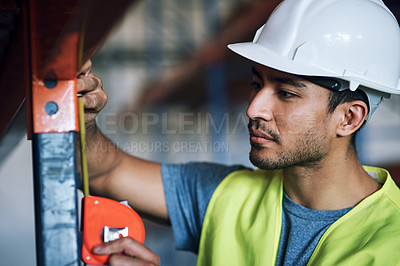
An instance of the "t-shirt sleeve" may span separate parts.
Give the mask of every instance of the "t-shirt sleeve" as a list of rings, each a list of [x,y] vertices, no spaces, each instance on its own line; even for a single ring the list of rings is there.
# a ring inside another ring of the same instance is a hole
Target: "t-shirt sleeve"
[[[202,225],[207,206],[215,189],[224,178],[232,172],[246,167],[238,165],[230,166],[208,163],[189,163],[185,164],[163,164],[161,170],[167,206],[176,246],[177,249],[191,251],[197,253],[199,244]]]

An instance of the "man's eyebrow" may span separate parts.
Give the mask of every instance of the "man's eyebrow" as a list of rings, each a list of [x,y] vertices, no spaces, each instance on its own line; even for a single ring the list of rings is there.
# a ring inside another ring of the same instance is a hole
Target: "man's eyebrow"
[[[276,82],[285,84],[296,87],[297,88],[305,88],[307,87],[306,84],[294,78],[282,76],[279,76],[275,77],[271,77],[267,79],[271,82]],[[253,66],[252,69],[253,74],[257,76],[260,79],[262,79],[262,76],[260,72]]]
[[[288,77],[274,77],[269,80],[285,84],[296,87],[297,88],[305,88],[307,87],[306,84],[296,79]]]

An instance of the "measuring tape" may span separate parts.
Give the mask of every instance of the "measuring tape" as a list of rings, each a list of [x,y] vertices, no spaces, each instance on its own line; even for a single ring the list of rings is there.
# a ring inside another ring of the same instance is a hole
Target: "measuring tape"
[[[106,265],[110,255],[96,255],[91,252],[94,246],[123,237],[130,237],[143,244],[145,237],[145,231],[143,223],[139,215],[131,208],[123,203],[106,198],[94,196],[90,196],[89,191],[89,180],[86,153],[86,141],[83,100],[82,96],[78,96],[80,131],[81,160],[82,162],[82,182],[84,197],[82,201],[82,229],[83,233],[82,256],[82,260],[86,263],[92,265]]]

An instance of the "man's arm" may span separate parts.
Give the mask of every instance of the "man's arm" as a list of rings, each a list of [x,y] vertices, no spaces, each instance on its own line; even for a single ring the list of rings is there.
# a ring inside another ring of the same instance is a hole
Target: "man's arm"
[[[107,101],[107,94],[103,91],[101,80],[91,72],[91,63],[89,60],[82,68],[78,76],[78,92],[83,93],[83,100],[85,107],[86,138],[88,167],[90,179],[90,190],[92,194],[106,197],[118,200],[127,200],[134,209],[145,214],[164,221],[168,221],[168,216],[161,175],[160,164],[140,159],[132,156],[120,150],[108,139],[100,132],[94,120],[98,113],[105,105]]]

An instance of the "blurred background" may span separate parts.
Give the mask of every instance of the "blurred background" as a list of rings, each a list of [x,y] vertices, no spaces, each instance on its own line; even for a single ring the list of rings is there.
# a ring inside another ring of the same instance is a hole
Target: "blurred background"
[[[133,3],[120,24],[93,59],[93,70],[103,81],[103,87],[109,96],[109,102],[99,116],[97,122],[102,131],[122,149],[140,157],[161,162],[211,161],[226,164],[241,164],[252,167],[248,160],[249,144],[248,140],[246,110],[251,74],[250,70],[252,63],[230,52],[226,47],[228,43],[252,40],[254,33],[266,20],[280,0],[141,0]],[[36,265],[35,254],[31,143],[24,137],[25,128],[14,122],[14,127],[9,129],[14,133],[0,139],[0,145],[9,147],[0,153],[0,265]],[[357,146],[361,160],[365,164],[390,168],[397,181],[400,176],[400,97],[394,96],[383,102],[371,123],[364,128],[357,139]],[[160,256],[162,265],[180,266],[195,265],[196,257],[192,252],[175,251],[171,228],[145,221],[146,233],[146,245]],[[400,4],[395,1],[384,1],[396,15],[400,15]],[[15,120],[25,121],[21,113]]]

